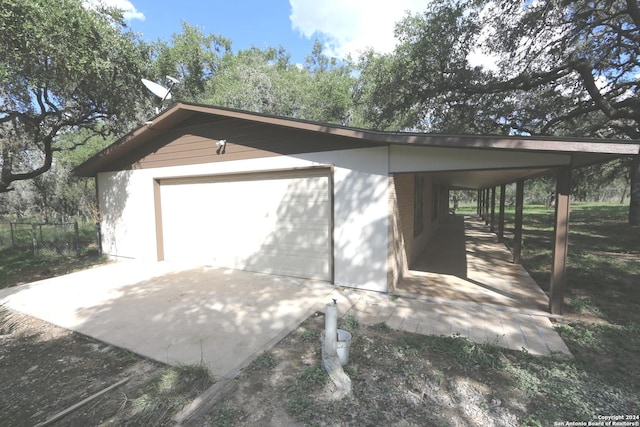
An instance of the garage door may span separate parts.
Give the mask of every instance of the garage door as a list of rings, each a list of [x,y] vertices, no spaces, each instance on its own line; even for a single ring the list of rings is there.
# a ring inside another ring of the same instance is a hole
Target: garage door
[[[331,243],[332,219],[329,169],[312,169],[312,170],[257,174],[249,174],[160,180],[160,197],[164,259],[169,260],[196,262],[212,266],[331,281]]]

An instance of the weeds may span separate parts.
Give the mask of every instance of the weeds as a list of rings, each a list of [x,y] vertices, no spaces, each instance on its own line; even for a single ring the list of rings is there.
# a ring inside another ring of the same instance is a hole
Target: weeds
[[[314,403],[310,398],[303,396],[297,396],[288,402],[286,409],[288,413],[299,421],[302,422],[307,421],[312,419],[317,411],[316,411]]]
[[[307,368],[297,379],[297,386],[302,390],[307,391],[312,389],[317,386],[322,386],[327,382],[329,378],[323,367],[319,365]]]
[[[360,328],[360,324],[356,317],[352,315],[351,315],[344,317],[342,328],[352,333],[352,334],[355,332]]]
[[[152,383],[148,391],[132,401],[132,420],[136,423],[159,425],[167,423],[172,415],[178,411],[193,398],[209,387],[211,381],[208,369],[202,364],[195,365],[184,365],[168,368]]]
[[[212,426],[221,427],[230,427],[236,425],[238,421],[246,415],[244,411],[240,409],[225,407],[227,406],[218,406],[211,414],[210,418],[210,422]]]
[[[307,329],[303,331],[300,335],[300,337],[301,341],[306,342],[310,342],[317,341],[318,339],[318,333],[312,330]]]
[[[316,406],[313,400],[309,397],[313,391],[321,388],[326,384],[329,379],[328,375],[321,365],[316,365],[306,369],[295,379],[294,386],[294,396],[287,404],[287,412],[297,420],[303,422],[311,420],[316,414]]]
[[[0,304],[0,336],[4,335],[8,335],[12,333],[16,329],[19,324],[15,314],[4,308],[4,306]]]
[[[373,329],[379,332],[387,332],[391,330],[391,328],[385,323],[387,322],[380,322],[373,325]]]
[[[248,372],[258,371],[263,370],[267,370],[271,369],[277,365],[273,356],[270,352],[264,351],[266,352],[261,353],[257,358],[253,360],[250,364],[245,370]]]

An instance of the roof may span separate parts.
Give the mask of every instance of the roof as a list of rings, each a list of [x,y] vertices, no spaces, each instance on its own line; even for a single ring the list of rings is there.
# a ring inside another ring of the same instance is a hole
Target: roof
[[[78,176],[91,177],[101,172],[121,170],[124,158],[130,160],[138,154],[144,146],[157,138],[160,132],[177,131],[197,117],[201,119],[222,119],[233,124],[237,127],[265,126],[279,130],[279,137],[288,131],[292,133],[307,132],[324,138],[333,143],[344,141],[356,141],[374,146],[387,145],[401,145],[442,147],[462,149],[509,150],[560,153],[569,153],[572,157],[572,165],[579,166],[603,161],[620,156],[638,154],[640,150],[640,142],[634,141],[516,136],[460,135],[446,135],[406,132],[383,132],[329,124],[198,104],[180,102],[173,105],[136,129],[130,132],[74,169],[74,174]]]

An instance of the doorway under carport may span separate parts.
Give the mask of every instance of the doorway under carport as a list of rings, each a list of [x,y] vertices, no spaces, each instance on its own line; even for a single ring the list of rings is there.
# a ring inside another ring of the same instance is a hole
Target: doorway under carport
[[[444,223],[432,237],[431,242],[410,268],[396,286],[395,294],[438,302],[452,302],[478,304],[502,310],[548,316],[549,298],[521,265],[513,263],[513,255],[498,239],[481,218],[472,216],[451,215],[448,221]]]

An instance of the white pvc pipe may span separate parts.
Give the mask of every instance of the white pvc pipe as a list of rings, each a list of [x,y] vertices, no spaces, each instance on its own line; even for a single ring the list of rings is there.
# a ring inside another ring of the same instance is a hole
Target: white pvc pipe
[[[331,357],[337,357],[337,321],[338,313],[337,306],[334,302],[334,304],[327,304],[325,314],[325,337],[324,348],[326,356]]]
[[[344,371],[340,362],[337,352],[337,322],[338,312],[336,303],[326,305],[325,318],[325,330],[323,346],[323,362],[325,369],[332,380],[336,387],[333,396],[338,399],[351,394],[352,388],[351,380]]]

